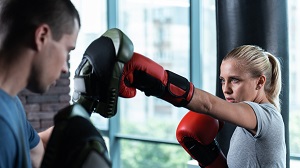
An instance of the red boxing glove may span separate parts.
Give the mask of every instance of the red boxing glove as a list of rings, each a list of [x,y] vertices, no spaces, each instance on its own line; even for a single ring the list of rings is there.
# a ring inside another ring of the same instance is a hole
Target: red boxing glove
[[[187,151],[193,159],[197,160],[200,167],[211,168],[228,168],[227,164],[226,159],[224,155],[219,147],[217,142],[215,138],[219,130],[219,126],[223,126],[223,122],[219,122],[218,120],[211,117],[207,115],[189,111],[183,118],[179,124],[176,131],[176,137],[181,146]]]
[[[180,107],[184,107],[189,103],[192,98],[194,90],[193,84],[183,77],[170,71],[166,70],[161,66],[155,62],[148,58],[144,56],[137,53],[134,53],[130,61],[126,63],[123,70],[122,77],[120,83],[120,87],[119,94],[121,97],[130,98],[135,96],[136,92],[136,88],[144,92],[146,96],[155,96],[169,102],[175,106]]]

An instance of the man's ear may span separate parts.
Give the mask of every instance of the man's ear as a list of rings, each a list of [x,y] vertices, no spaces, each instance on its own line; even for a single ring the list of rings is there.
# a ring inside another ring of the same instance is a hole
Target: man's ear
[[[35,32],[35,47],[37,51],[40,51],[45,44],[46,44],[48,40],[51,36],[51,32],[50,27],[46,24],[40,24],[42,25],[38,26]]]
[[[259,77],[257,83],[257,88],[256,86],[257,90],[258,90],[264,86],[266,81],[266,77],[263,75]]]

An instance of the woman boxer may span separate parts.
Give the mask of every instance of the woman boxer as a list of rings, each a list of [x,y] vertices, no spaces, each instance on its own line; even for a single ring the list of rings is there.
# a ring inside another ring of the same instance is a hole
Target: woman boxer
[[[281,89],[281,73],[280,64],[276,57],[257,46],[249,45],[244,45],[234,49],[225,56],[220,67],[220,79],[222,84],[222,88],[226,101],[200,89],[195,88],[192,83],[183,77],[165,69],[151,60],[139,54],[135,54],[131,60],[125,66],[122,79],[120,95],[124,97],[133,97],[136,91],[135,88],[145,92],[147,96],[152,95],[167,101],[178,107],[185,107],[192,111],[209,115],[217,119],[232,123],[238,126],[232,136],[229,151],[227,157],[227,163],[230,168],[251,167],[285,167],[286,155],[286,151],[284,133],[284,125],[280,110],[279,96]],[[200,140],[206,137],[198,137]]]

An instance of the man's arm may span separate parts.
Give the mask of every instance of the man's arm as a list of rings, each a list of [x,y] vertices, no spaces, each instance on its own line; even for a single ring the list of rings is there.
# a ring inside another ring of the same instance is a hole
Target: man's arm
[[[41,163],[42,160],[44,155],[45,149],[52,132],[53,128],[53,126],[46,130],[39,133],[40,139],[40,140],[37,146],[36,146],[32,149],[31,149],[30,153],[32,165],[33,168],[37,168],[40,167]]]
[[[48,141],[51,135],[53,130],[53,126],[51,127],[50,127],[44,131],[43,131],[39,133],[38,133],[40,137],[44,148],[46,148]]]

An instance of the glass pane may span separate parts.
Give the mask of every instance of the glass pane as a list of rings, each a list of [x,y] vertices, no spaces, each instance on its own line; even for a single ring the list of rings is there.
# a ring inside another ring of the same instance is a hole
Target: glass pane
[[[182,168],[187,167],[187,160],[189,160],[189,156],[180,146],[174,145],[159,144],[145,143],[135,141],[121,140],[121,166],[119,167],[126,168]],[[131,150],[125,150],[129,148]]]
[[[89,1],[81,0],[72,0],[72,2],[77,9],[79,13],[81,21],[81,28],[77,40],[76,49],[71,52],[69,61],[70,65],[70,94],[72,97],[73,91],[73,79],[75,71],[81,61],[84,53],[89,44],[96,39],[107,30],[107,21],[106,0],[87,0]],[[108,125],[108,120],[95,114],[96,115],[92,115],[92,120],[95,124],[99,128],[106,130]]]
[[[300,92],[300,88],[299,84],[300,80],[300,73],[299,69],[300,59],[299,54],[300,50],[299,46],[300,40],[300,25],[299,21],[300,17],[300,1],[296,0],[288,0],[289,31],[289,57],[290,55],[289,61],[290,65],[289,67],[290,77],[289,75],[290,83],[289,91],[290,99],[289,97],[290,103],[290,111],[289,115],[290,119],[289,124],[290,132],[290,150],[291,156],[295,156],[299,159],[295,160],[291,159],[291,167],[293,168],[300,167],[300,129],[299,125],[300,117],[300,103],[299,98]]]
[[[189,54],[190,50],[189,45],[189,0],[123,0],[119,2],[119,28],[127,34],[132,41],[134,45],[135,52],[143,54],[159,63],[165,68],[183,76],[189,78]],[[131,99],[120,99],[121,127],[121,132],[124,133],[154,137],[160,139],[176,140],[175,135],[175,131],[180,120],[187,111],[185,108],[177,108],[172,105],[154,97],[146,97],[143,93],[138,91],[136,96]]]
[[[216,65],[217,52],[216,43],[216,22],[215,20],[216,16],[215,5],[215,1],[202,1],[202,8],[203,12],[201,13],[202,15],[201,28],[202,33],[201,35],[202,49],[201,53],[202,59],[201,57],[202,63],[202,76],[203,78],[201,82],[202,82],[202,89],[212,94],[215,94],[216,88],[216,81],[218,78],[216,71],[218,65]]]

